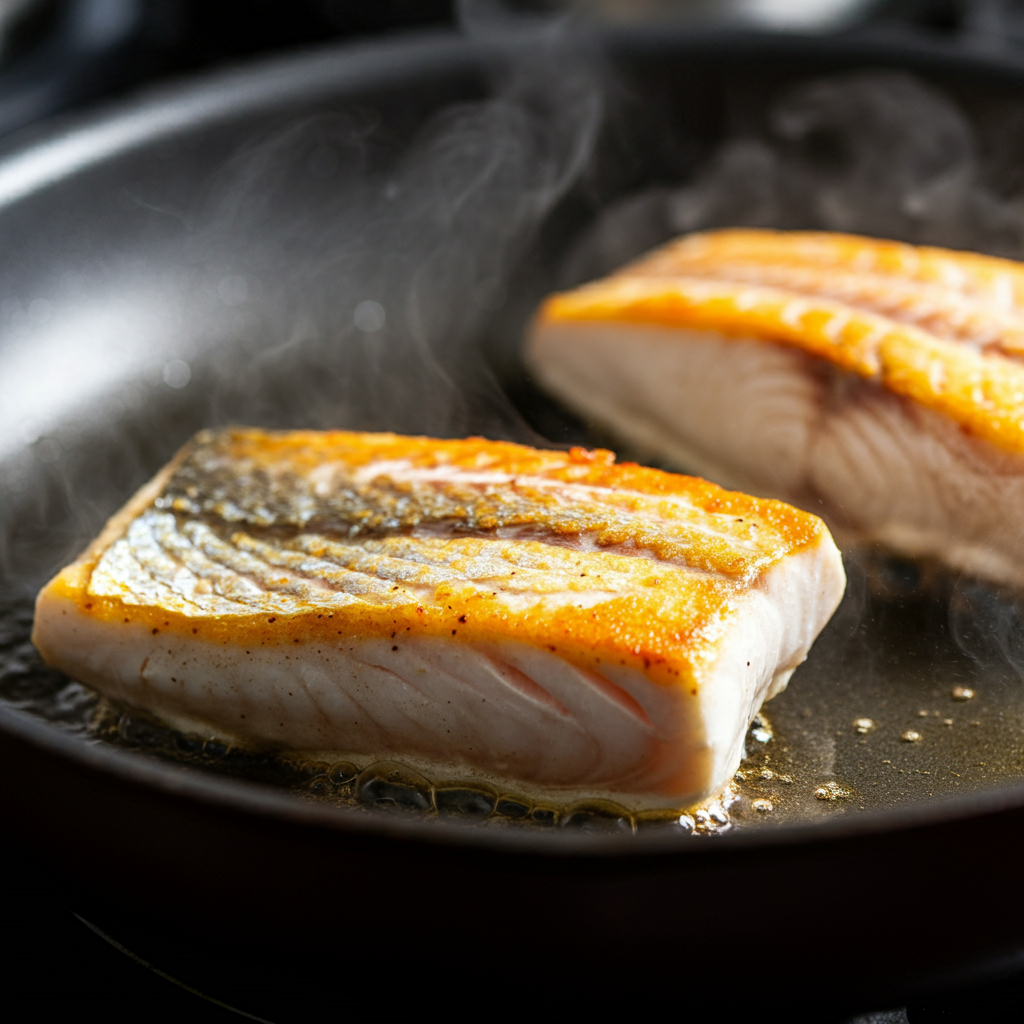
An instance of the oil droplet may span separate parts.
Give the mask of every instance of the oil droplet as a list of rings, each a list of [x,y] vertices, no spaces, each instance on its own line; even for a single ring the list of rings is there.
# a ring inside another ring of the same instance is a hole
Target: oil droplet
[[[494,792],[486,787],[455,786],[435,788],[435,802],[439,812],[476,817],[485,817],[494,811],[497,798]]]
[[[593,800],[578,804],[568,809],[561,821],[563,827],[588,832],[615,830],[616,831],[633,832],[635,828],[632,818],[626,809],[611,801]]]
[[[308,788],[310,792],[318,796],[325,796],[330,794],[333,789],[326,775],[321,774],[313,778],[309,783]]]
[[[530,805],[524,801],[511,797],[506,796],[499,799],[496,805],[496,812],[500,815],[514,819],[519,819],[524,817],[530,812]]]
[[[947,718],[942,721],[945,726],[953,726],[954,722],[953,718]]]
[[[773,810],[773,806],[771,800],[764,798],[759,798],[752,801],[752,807],[757,811],[761,813],[766,813]]]
[[[774,778],[774,772],[770,769],[765,768],[761,771],[760,776],[761,779],[770,780]]]
[[[359,769],[354,765],[348,762],[342,761],[332,765],[328,773],[328,777],[331,783],[336,786],[346,785],[354,780],[359,774]]]
[[[851,795],[850,791],[845,788],[834,781],[829,782],[817,788],[814,792],[815,797],[820,800],[827,801],[834,801],[847,798]]]
[[[751,733],[752,738],[761,743],[766,743],[773,738],[773,731],[770,723],[765,715],[759,712],[753,719],[751,723]]]
[[[865,718],[859,718],[854,721],[853,726],[858,734],[866,734],[875,728],[875,724],[872,719],[864,717]]]
[[[928,717],[928,711],[924,709],[918,711],[918,717]]]
[[[972,699],[975,695],[974,690],[971,688],[963,686],[957,686],[952,689],[952,699],[959,701],[966,701]]]
[[[920,733],[914,730],[907,730],[901,734],[901,740],[908,742],[917,742],[921,741],[922,737]]]
[[[728,814],[728,808],[739,799],[739,791],[730,784],[717,799],[704,806],[690,812],[694,820],[693,834],[711,835],[724,833],[733,827]],[[684,823],[680,817],[680,825]]]
[[[380,807],[393,807],[425,811],[431,808],[431,788],[429,782],[417,773],[400,764],[392,762],[384,762],[368,766],[356,780],[355,794],[360,803]]]
[[[646,831],[654,829],[676,832],[686,827],[680,820],[680,811],[676,809],[650,809],[645,811],[641,811],[633,816],[636,829]]]

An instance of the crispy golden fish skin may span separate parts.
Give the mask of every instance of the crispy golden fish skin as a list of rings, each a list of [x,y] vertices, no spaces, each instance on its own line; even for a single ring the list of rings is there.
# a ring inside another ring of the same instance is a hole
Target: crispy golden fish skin
[[[542,308],[528,343],[527,359],[542,383],[570,405],[651,453],[674,461],[726,485],[774,496],[821,514],[843,542],[879,543],[904,555],[933,557],[996,582],[1024,586],[1024,466],[1024,266],[1008,260],[839,234],[736,229],[683,237],[605,279],[550,298]]]
[[[746,726],[763,701],[784,686],[841,599],[845,581],[838,551],[820,519],[777,502],[729,492],[700,480],[621,463],[606,451],[547,451],[476,438],[449,441],[381,434],[233,430],[201,433],[116,515],[86,552],[47,585],[38,597],[33,641],[47,662],[106,693],[188,729],[210,728],[241,741],[367,757],[400,756],[415,764],[543,789],[611,795],[639,806],[690,805],[720,791],[739,765]]]

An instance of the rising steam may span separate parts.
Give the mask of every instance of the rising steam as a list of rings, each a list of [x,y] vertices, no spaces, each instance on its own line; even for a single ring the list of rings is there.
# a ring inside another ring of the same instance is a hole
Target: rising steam
[[[579,279],[600,274],[679,233],[718,227],[739,226],[842,231],[1024,258],[1024,196],[1020,181],[1010,181],[1011,193],[1000,188],[1000,152],[982,152],[974,125],[951,98],[907,73],[876,71],[833,76],[801,85],[774,105],[762,126],[728,139],[707,159],[692,181],[677,187],[661,186],[630,195],[610,206],[579,245],[567,269],[567,278]],[[1020,109],[1000,111],[1004,130],[1020,123]]]
[[[472,432],[522,436],[525,427],[492,378],[477,342],[485,326],[508,302],[507,282],[529,250],[546,218],[586,169],[601,124],[603,101],[595,59],[569,43],[556,24],[513,40],[513,49],[494,41],[492,97],[449,105],[422,127],[392,166],[378,167],[388,130],[374,113],[360,110],[310,117],[251,147],[223,172],[208,213],[201,247],[235,255],[222,280],[244,282],[251,296],[227,319],[241,322],[240,341],[250,358],[240,357],[237,345],[206,345],[220,354],[211,372],[219,404],[211,418],[295,424],[296,412],[307,425],[460,435]],[[474,30],[488,32],[490,24],[475,7]],[[254,311],[260,323],[246,322],[245,310]],[[297,182],[304,191],[300,202],[294,201]]]
[[[530,313],[506,291],[509,279],[528,255],[545,220],[586,169],[602,120],[602,77],[597,56],[564,34],[558,22],[494,24],[501,10],[470,4],[466,24],[489,55],[485,72],[455,86],[447,79],[421,98],[407,91],[370,103],[345,102],[252,136],[198,188],[183,198],[155,200],[137,186],[122,187],[121,208],[158,220],[162,242],[136,239],[109,259],[61,273],[43,297],[47,319],[9,324],[7,348],[0,354],[0,433],[18,447],[5,455],[8,502],[0,535],[0,567],[37,587],[41,576],[75,553],[134,488],[198,428],[232,422],[284,427],[373,429],[450,436],[474,432],[536,440],[502,391],[477,341],[488,320]],[[444,91],[477,99],[443,103]],[[5,407],[18,422],[4,423]]]

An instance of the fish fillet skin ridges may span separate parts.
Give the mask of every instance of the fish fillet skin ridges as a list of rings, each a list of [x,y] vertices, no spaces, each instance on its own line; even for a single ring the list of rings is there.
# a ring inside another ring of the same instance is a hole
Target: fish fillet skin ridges
[[[821,519],[776,501],[729,492],[701,480],[624,463],[602,450],[547,451],[476,438],[449,441],[381,434],[230,430],[201,433],[115,516],[87,551],[46,585],[38,597],[33,640],[46,661],[102,692],[185,728],[207,728],[238,742],[367,758],[404,757],[410,764],[539,791],[609,796],[639,806],[690,806],[720,792],[739,765],[747,725],[764,700],[783,687],[840,601],[846,581],[837,549]]]
[[[572,407],[649,454],[730,486],[776,497],[821,514],[842,543],[879,544],[901,555],[933,558],[1000,584],[1024,587],[1024,269],[1024,265],[998,258],[839,234],[730,229],[683,237],[603,279],[551,297],[540,310],[527,344],[527,361],[542,384]]]

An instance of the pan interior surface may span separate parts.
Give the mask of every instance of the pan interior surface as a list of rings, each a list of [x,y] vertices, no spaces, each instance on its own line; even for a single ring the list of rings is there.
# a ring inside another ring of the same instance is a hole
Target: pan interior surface
[[[744,154],[776,153],[772,174],[798,173],[818,146],[831,196],[842,196],[843,135],[822,116],[802,142],[778,119],[841,80],[886,57],[794,43],[749,59],[737,75],[722,70],[720,41],[619,37],[598,54],[593,40],[518,44],[443,37],[330,53],[232,75],[135,102],[8,156],[0,186],[21,166],[23,185],[0,195],[0,226],[9,242],[0,256],[0,454],[6,500],[0,523],[5,604],[0,621],[0,701],[89,747],[110,746],[144,759],[257,784],[340,816],[420,817],[461,829],[530,830],[540,843],[569,827],[589,836],[766,834],[834,825],[894,828],[950,801],[1005,791],[1009,802],[1024,801],[1024,651],[1016,600],[979,583],[868,551],[847,555],[848,596],[789,685],[752,723],[734,793],[699,812],[643,817],[600,801],[546,802],[452,780],[426,780],[403,765],[311,761],[279,751],[230,749],[212,737],[183,736],[44,667],[29,644],[33,595],[49,575],[76,554],[112,512],[198,428],[235,422],[275,427],[344,427],[456,436],[472,433],[534,443],[615,444],[537,392],[518,364],[518,342],[540,297],[684,229],[726,222],[814,227],[813,212],[779,203],[787,184],[757,206],[722,208],[712,182],[736,175]],[[979,141],[968,156],[996,176],[1009,157],[986,148],[985,126],[1008,111],[1024,112],[1024,86],[1007,73],[980,84],[972,66],[919,67],[922,95],[943,95],[962,120],[934,122],[946,142],[972,130]],[[847,90],[852,124],[894,70]],[[1002,252],[1012,225],[981,242]],[[888,233],[916,240],[914,225],[903,220]],[[77,139],[81,160],[59,156]]]

